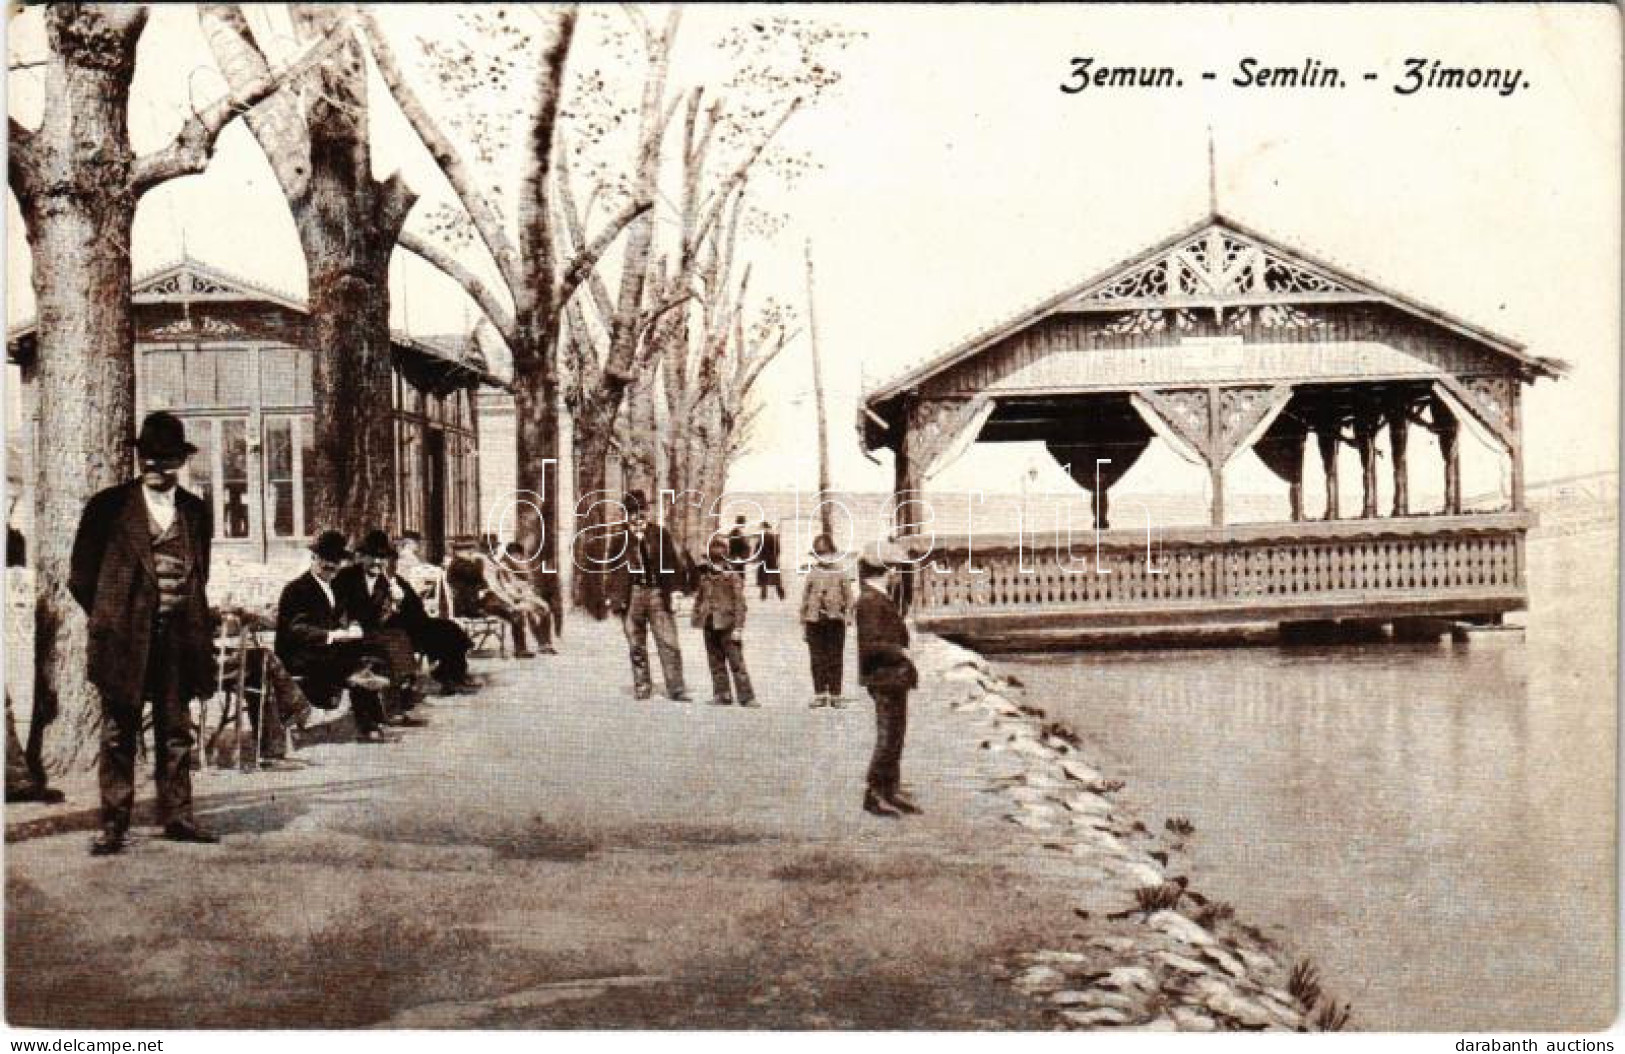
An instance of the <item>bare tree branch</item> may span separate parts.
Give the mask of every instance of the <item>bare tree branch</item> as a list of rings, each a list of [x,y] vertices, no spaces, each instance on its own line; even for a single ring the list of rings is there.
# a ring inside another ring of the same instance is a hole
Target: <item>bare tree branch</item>
[[[404,115],[448,179],[510,289],[519,289],[523,284],[523,269],[516,250],[494,204],[480,188],[479,182],[451,140],[438,125],[406,78],[378,23],[369,4],[362,8],[361,18],[366,38],[381,76]]]
[[[568,302],[586,276],[594,270],[602,256],[616,239],[637,219],[652,208],[652,201],[631,202],[610,221],[604,230],[581,250],[564,274],[558,289],[556,303],[561,304]]]
[[[191,116],[174,139],[164,148],[136,159],[131,170],[132,187],[136,196],[170,179],[203,171],[208,163],[219,135],[232,119],[249,111],[277,91],[282,85],[301,76],[324,61],[348,40],[347,23],[342,23],[333,33],[312,43],[292,61],[267,76],[254,78],[255,84],[246,85]]]
[[[279,91],[245,117],[291,206],[303,201],[308,195],[311,171],[310,130],[298,103],[302,93],[317,89],[316,78],[307,77],[298,85],[300,92]],[[198,23],[221,72],[234,92],[243,92],[270,75],[268,60],[239,3],[210,3],[198,5]]]
[[[737,387],[741,398],[749,394],[761,374],[783,351],[800,331],[786,332],[780,328],[776,341],[768,351],[755,353],[746,367]]]
[[[754,165],[769,144],[804,102],[799,96],[790,102],[777,121],[754,147],[750,153],[735,169],[716,193],[706,208],[694,236],[695,245],[701,243],[711,227],[717,220],[723,206],[736,187],[744,181],[750,168]]]
[[[684,292],[679,295],[670,298],[644,311],[640,320],[640,326],[645,330],[652,328],[660,319],[664,315],[694,298],[693,292]]]
[[[557,174],[558,208],[564,221],[559,228],[563,238],[565,250],[560,257],[569,257],[578,254],[586,241],[584,228],[592,207],[591,197],[583,211],[577,208],[568,165],[559,165]],[[593,268],[587,275],[586,281],[595,311],[600,319],[609,319],[615,309],[607,288],[598,269]]]
[[[417,256],[456,282],[475,302],[506,342],[516,341],[516,324],[513,313],[487,285],[445,249],[410,231],[402,231],[398,243],[399,247]]]

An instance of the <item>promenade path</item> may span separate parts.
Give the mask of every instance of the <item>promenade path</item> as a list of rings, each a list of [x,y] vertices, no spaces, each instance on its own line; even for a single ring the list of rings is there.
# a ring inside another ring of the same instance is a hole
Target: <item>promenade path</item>
[[[429,725],[383,747],[334,742],[302,749],[298,772],[198,774],[199,816],[226,836],[218,847],[170,844],[145,827],[124,856],[93,860],[86,852],[95,817],[89,776],[69,780],[66,807],[9,806],[6,884],[7,1019],[12,1023],[78,1027],[682,1027],[1047,1028],[1037,1009],[1003,978],[1001,964],[1074,928],[1081,890],[1064,857],[1041,849],[1039,836],[1003,819],[1009,808],[988,792],[995,763],[969,716],[950,707],[966,687],[933,675],[913,698],[904,776],[927,815],[903,821],[876,820],[860,812],[862,775],[874,734],[872,707],[848,674],[849,709],[809,711],[807,662],[791,601],[753,602],[745,649],[764,708],[711,708],[700,635],[681,624],[691,704],[633,700],[625,645],[617,625],[571,617],[558,657],[477,661],[488,686],[477,695],[432,700]],[[919,641],[924,667],[936,643]]]

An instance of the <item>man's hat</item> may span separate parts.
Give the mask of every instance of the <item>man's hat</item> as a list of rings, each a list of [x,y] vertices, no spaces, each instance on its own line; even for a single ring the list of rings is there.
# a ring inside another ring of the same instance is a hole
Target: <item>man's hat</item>
[[[344,534],[336,530],[324,530],[317,535],[309,547],[310,551],[321,560],[340,561],[347,559],[350,555]]]
[[[860,575],[882,573],[890,567],[907,564],[906,554],[893,543],[885,541],[877,541],[865,546],[859,555],[858,570]]]
[[[356,550],[356,555],[362,557],[371,557],[388,559],[396,557],[398,553],[386,532],[374,529],[366,533]]]
[[[172,459],[183,458],[197,452],[198,448],[186,440],[183,421],[166,411],[157,411],[147,415],[143,421],[135,445],[141,457],[153,459]]]
[[[821,533],[813,539],[811,551],[813,555],[818,556],[834,555],[837,551],[836,547],[830,535]]]
[[[399,536],[399,542],[403,543],[407,542],[422,543],[422,534],[416,530],[408,529],[401,532]]]
[[[478,548],[478,540],[474,537],[470,535],[459,535],[450,539],[449,544],[451,549],[458,551]]]
[[[624,495],[622,503],[628,515],[646,511],[648,507],[647,497],[642,490],[634,489],[629,491]]]

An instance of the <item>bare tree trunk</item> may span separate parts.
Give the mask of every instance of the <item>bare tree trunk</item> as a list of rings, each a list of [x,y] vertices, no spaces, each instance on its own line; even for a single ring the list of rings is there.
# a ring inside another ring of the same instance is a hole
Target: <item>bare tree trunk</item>
[[[35,674],[28,747],[30,768],[59,771],[84,757],[100,721],[99,699],[86,680],[86,625],[66,589],[75,524],[91,494],[131,478],[135,388],[130,247],[135,210],[141,194],[170,179],[204,170],[223,127],[270,95],[286,77],[298,76],[327,54],[328,44],[311,48],[276,77],[268,69],[225,98],[194,110],[173,139],[157,151],[136,157],[128,136],[128,106],[137,48],[148,15],[144,4],[52,4],[44,13],[48,45],[43,121],[36,131],[10,121],[8,180],[20,206],[31,251],[37,310],[37,450],[35,489]],[[46,750],[44,729],[59,718],[62,724]]]
[[[396,521],[395,464],[396,443],[392,407],[393,374],[388,316],[388,250],[348,254],[338,251],[327,234],[312,234],[305,246],[309,274],[316,464],[306,469],[314,474],[316,500],[306,519],[316,528],[341,530],[353,538],[372,528],[390,528]]]
[[[626,398],[627,443],[623,457],[624,477],[628,490],[641,490],[653,504],[660,499],[659,449],[660,437],[655,398],[659,372],[651,362],[650,368],[643,370],[638,379],[628,390]]]
[[[38,312],[37,431],[35,538],[30,539],[35,569],[35,678],[28,750],[31,767],[59,771],[73,763],[94,740],[100,714],[98,697],[86,680],[86,624],[67,590],[74,527],[87,500],[95,491],[129,480],[133,466],[129,443],[135,431],[133,338],[129,247],[137,198],[131,187],[132,153],[127,130],[128,95],[145,15],[103,12],[100,5],[64,5],[46,12],[51,44],[46,90],[53,103],[46,122],[33,136],[34,168],[18,193],[35,264],[32,277]],[[46,750],[43,729],[60,715],[63,721]]]
[[[309,275],[314,374],[315,523],[356,536],[366,530],[397,523],[388,270],[390,256],[415,196],[397,176],[381,182],[372,177],[365,62],[359,42],[351,40],[313,76],[321,92],[307,106],[309,176],[306,193],[291,201]],[[303,3],[292,8],[296,27],[307,40],[335,30],[343,8]]]
[[[596,404],[589,401],[576,416],[576,455],[577,501],[573,516],[577,527],[573,542],[575,605],[597,620],[605,617],[604,575],[594,570],[588,545],[592,528],[605,522],[603,501],[619,499],[620,495],[609,495],[606,490],[606,469],[613,424]]]
[[[365,62],[359,42],[344,35],[349,5],[297,4],[290,9],[297,34],[306,41],[339,37],[334,54],[308,75],[307,101],[280,94],[247,118],[293,213],[308,271],[314,407],[314,463],[305,466],[316,495],[306,520],[319,529],[338,529],[352,535],[397,523],[392,344],[389,326],[388,264],[402,226],[417,197],[397,174],[381,182],[372,177]],[[204,5],[200,19],[216,60],[236,91],[267,75],[269,63],[236,5]]]

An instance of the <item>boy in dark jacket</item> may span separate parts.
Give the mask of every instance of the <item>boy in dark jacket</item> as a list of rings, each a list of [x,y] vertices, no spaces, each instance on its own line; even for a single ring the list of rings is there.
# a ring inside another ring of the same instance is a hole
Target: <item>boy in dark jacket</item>
[[[712,705],[730,705],[736,701],[742,707],[757,707],[742,650],[742,634],[746,617],[746,603],[743,577],[733,572],[729,565],[729,546],[725,539],[715,538],[710,543],[707,562],[697,569],[691,624],[702,630],[713,686]]]
[[[869,692],[876,706],[877,735],[871,762],[868,768],[863,810],[874,815],[894,819],[901,814],[919,814],[920,808],[900,791],[900,764],[906,730],[908,692],[918,684],[917,672],[907,650],[911,640],[903,617],[888,591],[889,566],[879,554],[865,554],[858,563],[859,589],[855,609],[859,681]]]

